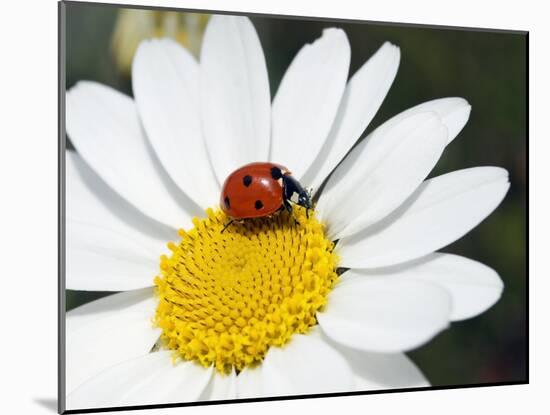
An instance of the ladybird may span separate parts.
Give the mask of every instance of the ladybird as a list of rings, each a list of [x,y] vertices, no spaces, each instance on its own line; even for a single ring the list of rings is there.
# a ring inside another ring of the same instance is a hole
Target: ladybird
[[[256,162],[242,166],[231,173],[224,182],[221,193],[220,202],[221,209],[231,219],[224,229],[234,221],[269,216],[281,210],[285,209],[292,214],[292,207],[291,202],[306,208],[306,215],[309,215],[309,211],[312,207],[311,195],[292,175],[289,169],[281,165],[267,162]]]

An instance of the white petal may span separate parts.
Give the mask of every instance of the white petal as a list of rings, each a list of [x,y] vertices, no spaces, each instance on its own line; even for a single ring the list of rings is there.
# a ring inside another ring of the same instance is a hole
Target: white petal
[[[217,202],[219,197],[219,187],[212,171],[201,129],[199,86],[199,66],[195,59],[189,52],[171,39],[154,39],[141,43],[135,55],[132,66],[132,86],[140,116],[152,146],[166,170],[182,191],[200,206],[205,208]]]
[[[66,152],[66,264],[67,268],[66,285],[68,289],[105,291],[110,290],[116,291],[140,288],[153,285],[153,276],[158,272],[160,254],[166,251],[166,242],[178,238],[175,230],[163,226],[144,215],[109,188],[84,162],[74,151]]]
[[[426,379],[422,373],[410,359],[404,354],[371,353],[354,351],[345,357],[349,359],[350,365],[354,368],[355,378],[355,391],[363,391],[428,387],[430,384]]]
[[[471,110],[471,107],[465,99],[458,97],[448,97],[430,101],[420,104],[405,111],[393,118],[393,122],[399,122],[402,117],[406,117],[411,115],[428,111],[436,112],[442,119],[448,130],[448,143],[450,143],[460,132],[468,121]]]
[[[177,233],[174,228],[164,226],[146,216],[112,190],[84,161],[79,154],[73,151],[65,151],[65,157],[66,197],[65,214],[66,218],[74,221],[103,227],[132,237],[138,240],[143,244],[148,244],[153,250],[157,250],[164,246],[167,241],[177,237]]]
[[[270,348],[262,364],[261,378],[262,386],[262,392],[265,397],[288,395],[295,395],[329,393],[350,391],[353,386],[353,373],[348,363],[336,350],[325,341],[317,330],[313,330],[304,335],[298,334],[294,335],[289,343],[282,348],[276,347]]]
[[[447,139],[448,143],[454,139],[464,126],[468,120],[471,108],[467,101],[462,98],[443,98],[426,102],[409,109],[395,116],[381,125],[365,139],[368,139],[373,133],[381,134],[393,128],[412,116],[428,112],[432,112],[438,115],[442,123],[446,126],[448,134]],[[323,188],[323,197],[327,198],[330,192],[340,187],[340,182],[347,177],[343,174],[339,174],[340,167],[338,167],[330,180],[330,186]],[[348,160],[343,161],[349,164]]]
[[[350,46],[344,30],[331,28],[324,30],[322,36],[313,43],[304,46],[298,53],[285,73],[273,102],[272,115],[272,140],[270,160],[287,166],[299,180],[302,177],[317,156],[326,140],[336,115],[345,87],[348,74],[350,58]]]
[[[459,239],[477,225],[495,209],[503,199],[509,187],[508,174],[506,170],[496,167],[478,167],[457,171],[426,180],[413,195],[391,214],[379,223],[352,236],[341,239],[337,245],[342,259],[340,266],[351,268],[373,268],[397,264],[429,254]]]
[[[408,388],[427,387],[431,385],[416,365],[403,353],[373,353],[351,348],[337,343],[331,343],[345,358],[350,365],[353,371],[355,379],[355,386],[354,391],[361,391],[382,390],[402,388]]]
[[[456,97],[446,97],[425,102],[408,109],[395,116],[383,124],[384,128],[390,127],[394,124],[400,122],[404,119],[413,115],[426,112],[435,112],[446,126],[448,130],[448,143],[450,143],[460,132],[468,121],[471,110],[471,106],[464,98]]]
[[[430,386],[430,384],[415,364],[403,353],[390,354],[386,353],[374,353],[362,352],[348,348],[350,352],[345,354],[356,376],[355,381],[355,390],[360,391],[365,391],[389,389],[418,388],[424,388]]]
[[[232,369],[231,373],[222,375],[215,371],[209,383],[198,400],[225,400],[237,398],[237,376],[235,370]]]
[[[400,49],[387,41],[353,76],[348,83],[338,109],[336,117],[324,146],[314,162],[302,179],[303,183],[312,188],[316,191],[324,180],[347,153],[374,117],[382,103],[396,75],[400,59]]]
[[[210,157],[219,182],[223,183],[229,173],[247,163],[258,161],[266,161],[268,157],[270,138],[270,95],[267,70],[262,48],[253,25],[247,17],[213,15],[210,20],[205,33],[201,53],[201,106],[202,124]]]
[[[80,82],[67,93],[66,104],[66,125],[68,134],[79,153],[98,175],[113,189],[126,200],[131,203],[142,212],[161,223],[175,227],[188,227],[190,223],[190,214],[200,213],[170,180],[162,169],[143,133],[133,100],[111,88],[92,82]]]
[[[156,301],[153,296],[153,289],[149,288],[111,295],[84,305],[68,312],[66,316],[66,390],[69,394],[91,377],[116,364],[148,353],[160,336],[160,330],[152,327],[151,318],[155,315]]]
[[[119,291],[152,286],[154,277],[159,273],[159,252],[152,251],[129,236],[100,227],[68,220],[66,227],[66,270],[67,276],[66,285],[68,289],[99,291]]]
[[[253,368],[246,368],[238,374],[236,386],[237,386],[237,398],[257,398],[265,396],[262,391],[262,372],[263,364]]]
[[[337,285],[329,295],[327,307],[323,312],[317,314],[317,318],[324,333],[337,342],[360,350],[389,353],[405,351],[415,348],[425,343],[447,327],[451,310],[451,298],[444,289],[425,282],[396,280],[386,281],[354,278]]]
[[[452,312],[450,317],[452,321],[462,320],[479,315],[495,304],[501,296],[504,286],[502,281],[494,270],[483,264],[457,255],[439,253],[435,253],[420,259],[397,266],[377,269],[355,270],[353,274],[358,274],[366,278],[378,277],[387,279],[392,278],[426,281],[437,285],[447,290],[452,298]]]
[[[330,238],[337,239],[354,234],[380,220],[392,212],[416,190],[438,161],[447,142],[447,129],[435,113],[419,113],[403,119],[389,128],[379,128],[354,148],[350,154],[337,169],[328,181],[325,192],[321,195],[318,205],[322,220],[326,221],[328,226],[327,233]]]
[[[159,351],[124,362],[108,369],[86,382],[67,397],[67,409],[102,408],[120,406],[147,405],[193,402],[197,401],[210,379],[212,372],[212,368],[205,368],[191,362],[180,362],[173,365],[170,351]]]

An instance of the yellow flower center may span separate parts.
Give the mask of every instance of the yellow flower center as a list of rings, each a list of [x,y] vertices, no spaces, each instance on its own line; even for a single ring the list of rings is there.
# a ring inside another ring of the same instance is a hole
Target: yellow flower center
[[[316,314],[326,303],[328,294],[338,278],[336,271],[337,258],[333,250],[334,244],[324,236],[324,228],[311,212],[308,219],[303,208],[295,206],[293,215],[283,212],[269,218],[250,219],[240,223],[233,223],[222,233],[222,229],[229,219],[223,212],[208,209],[206,219],[193,218],[194,228],[187,232],[180,230],[181,241],[177,244],[168,243],[172,255],[161,257],[161,274],[155,278],[159,302],[154,321],[162,330],[161,340],[164,347],[174,350],[174,359],[194,360],[206,366],[214,365],[219,372],[228,373],[233,367],[238,371],[261,362],[270,346],[283,346],[296,333],[305,333],[317,323]]]

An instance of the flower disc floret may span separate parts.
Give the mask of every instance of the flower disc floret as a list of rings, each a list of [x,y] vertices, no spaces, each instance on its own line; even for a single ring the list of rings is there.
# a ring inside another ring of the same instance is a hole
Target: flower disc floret
[[[161,340],[164,347],[174,350],[174,359],[193,360],[205,366],[214,365],[219,372],[227,373],[234,368],[238,371],[261,362],[270,347],[280,347],[290,341],[293,334],[306,332],[317,323],[316,314],[326,303],[328,294],[337,280],[337,260],[333,242],[325,238],[323,225],[311,214],[307,217],[304,209],[296,207],[292,215],[282,212],[272,217],[253,219],[231,225],[222,233],[223,226],[230,220],[222,211],[207,209],[207,219],[193,218],[194,228],[187,232],[180,229],[181,242],[167,244],[173,254],[161,257],[161,274],[154,279],[159,300],[154,321],[162,330]]]

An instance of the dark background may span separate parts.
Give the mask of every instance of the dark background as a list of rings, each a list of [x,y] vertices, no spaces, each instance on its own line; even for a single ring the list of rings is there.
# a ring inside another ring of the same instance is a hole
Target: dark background
[[[527,268],[526,257],[526,196],[527,188],[526,153],[527,137],[526,122],[527,36],[519,33],[464,30],[336,21],[331,22],[269,17],[252,17],[265,53],[273,96],[285,70],[295,54],[304,44],[317,38],[324,27],[336,26],[344,29],[350,41],[352,53],[351,75],[387,40],[401,47],[401,64],[393,85],[379,112],[367,130],[371,130],[393,115],[424,101],[447,96],[462,96],[472,105],[471,117],[465,128],[444,153],[432,176],[467,167],[490,165],[505,167],[510,173],[511,187],[503,203],[492,215],[465,237],[444,249],[488,264],[499,273],[505,284],[503,296],[493,308],[476,318],[456,323],[425,346],[409,353],[434,386],[519,381],[526,381]],[[67,7],[66,80],[68,89],[79,80],[96,80],[131,95],[131,83],[126,69],[115,63],[116,50],[111,40],[120,8],[69,3]],[[106,294],[67,291],[67,310]],[[153,17],[160,23],[164,17],[161,12]]]

